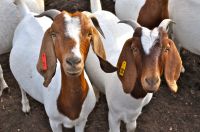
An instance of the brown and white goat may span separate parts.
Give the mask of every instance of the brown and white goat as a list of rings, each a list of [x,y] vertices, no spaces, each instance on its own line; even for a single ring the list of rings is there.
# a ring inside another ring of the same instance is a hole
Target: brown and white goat
[[[22,110],[25,112],[29,112],[30,108],[28,100],[26,96],[26,92],[32,97],[38,101],[43,103],[51,125],[53,132],[62,132],[62,125],[69,128],[74,127],[76,132],[83,132],[88,116],[95,106],[96,101],[94,92],[91,84],[84,70],[84,65],[88,52],[91,43],[94,53],[101,58],[105,60],[105,52],[98,32],[95,26],[99,28],[98,23],[95,18],[90,18],[80,12],[78,12],[71,14],[65,11],[61,12],[54,10],[50,10],[38,15],[42,18],[36,18],[28,12],[16,29],[13,43],[13,47],[10,56],[10,65],[12,72],[19,84],[22,95]],[[46,17],[41,16],[49,16],[52,20]],[[38,60],[38,54],[40,55]],[[93,26],[93,21],[95,21]]]
[[[115,5],[115,11],[117,16],[122,20],[134,20],[138,22],[140,24],[145,27],[147,27],[150,29],[152,29],[160,24],[162,20],[169,18],[168,11],[168,0],[116,0]]]
[[[142,109],[144,105],[148,104],[152,97],[152,93],[158,91],[161,81],[161,75],[164,73],[165,78],[169,87],[171,91],[176,92],[178,88],[176,82],[178,79],[180,74],[182,63],[180,56],[172,40],[169,39],[166,30],[166,28],[171,21],[167,19],[162,22],[158,27],[151,30],[147,28],[141,26],[135,22],[127,21],[120,21],[126,23],[132,26],[134,30],[133,38],[126,37],[126,41],[123,46],[123,40],[126,34],[123,34],[123,30],[118,30],[117,27],[108,28],[114,30],[105,32],[103,29],[105,36],[104,45],[106,52],[107,56],[107,60],[111,60],[111,64],[117,64],[117,67],[113,66],[107,61],[100,59],[101,68],[99,67],[98,60],[90,51],[86,62],[86,70],[89,77],[91,81],[96,87],[105,92],[106,97],[109,109],[109,126],[110,132],[120,132],[120,121],[124,121],[126,123],[127,131],[130,132],[134,131],[136,127],[136,120],[141,113]],[[107,37],[107,33],[113,32],[119,35],[119,38],[114,38],[117,40],[122,40],[120,41],[107,41],[105,40],[113,35],[109,33]],[[118,25],[122,25],[119,29],[123,29],[122,26],[126,27],[123,23]],[[115,21],[111,24],[111,20],[109,25],[115,26]],[[107,73],[102,72],[101,67]],[[116,70],[118,72],[111,73]],[[97,17],[98,19],[102,19]]]

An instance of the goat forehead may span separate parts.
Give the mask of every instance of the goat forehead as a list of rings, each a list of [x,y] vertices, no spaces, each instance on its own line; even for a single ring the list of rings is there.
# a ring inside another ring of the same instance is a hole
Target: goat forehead
[[[152,29],[154,30],[149,30],[148,28],[142,27],[142,35],[141,40],[142,44],[145,54],[149,54],[150,53],[150,49],[155,45],[155,41],[158,37],[159,33],[157,28]]]
[[[75,42],[75,44],[73,48],[72,47],[72,51],[74,54],[75,55],[79,57],[81,56],[80,51],[80,35],[81,29],[80,18],[78,17],[72,17],[67,14],[65,14],[64,17],[64,22],[65,26],[64,35],[74,40]]]
[[[78,45],[80,42],[80,36],[79,38],[81,30],[80,18],[78,17],[72,17],[67,14],[65,14],[64,17],[64,25],[65,23],[64,27],[65,25],[64,35],[75,40],[75,41]]]

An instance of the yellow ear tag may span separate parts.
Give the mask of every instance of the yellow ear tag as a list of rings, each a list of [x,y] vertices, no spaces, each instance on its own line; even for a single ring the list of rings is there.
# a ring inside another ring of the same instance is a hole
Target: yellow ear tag
[[[119,72],[119,75],[123,76],[126,68],[126,61],[123,61]]]

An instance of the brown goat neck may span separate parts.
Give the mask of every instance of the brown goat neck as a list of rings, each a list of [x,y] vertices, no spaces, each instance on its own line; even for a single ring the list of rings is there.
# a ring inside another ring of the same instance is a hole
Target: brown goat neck
[[[57,104],[59,112],[66,116],[72,120],[74,120],[78,118],[80,114],[82,107],[82,105],[87,95],[88,91],[88,85],[84,77],[84,71],[82,72],[80,76],[72,77],[65,74],[61,66],[61,79],[62,77],[61,91],[57,100]]]

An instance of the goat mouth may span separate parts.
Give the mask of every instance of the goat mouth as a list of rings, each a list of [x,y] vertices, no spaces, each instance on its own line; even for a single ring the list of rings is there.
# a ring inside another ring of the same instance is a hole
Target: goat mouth
[[[66,75],[71,76],[77,76],[81,75],[81,74],[83,70],[82,66],[72,67],[71,65],[70,67],[65,64],[67,63],[64,63],[63,68]]]
[[[82,72],[82,70],[78,70],[76,71],[67,71],[67,74],[71,76],[79,76]]]
[[[152,88],[144,88],[144,90],[148,93],[156,93],[157,92],[159,88],[155,87],[154,88],[150,87]]]

